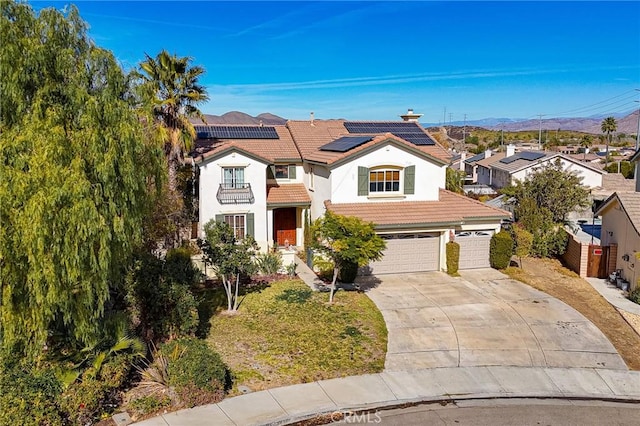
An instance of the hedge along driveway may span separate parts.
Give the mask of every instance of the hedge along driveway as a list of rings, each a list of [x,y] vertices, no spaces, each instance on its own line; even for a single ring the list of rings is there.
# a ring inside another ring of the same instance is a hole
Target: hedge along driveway
[[[337,377],[379,372],[383,370],[387,343],[387,329],[382,315],[373,302],[363,292],[341,291],[336,293],[334,304],[328,305],[328,293],[313,292],[300,280],[287,280],[273,283],[263,290],[247,294],[235,316],[219,311],[213,315],[208,340],[231,369],[234,377],[234,387],[232,394],[237,393],[239,385],[248,386],[252,391]]]

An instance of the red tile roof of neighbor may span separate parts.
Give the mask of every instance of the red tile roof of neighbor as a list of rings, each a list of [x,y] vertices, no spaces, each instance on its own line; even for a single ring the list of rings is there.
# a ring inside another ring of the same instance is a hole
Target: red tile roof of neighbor
[[[331,164],[367,149],[386,140],[391,139],[409,148],[428,155],[446,163],[450,162],[451,154],[439,144],[433,145],[415,145],[389,133],[379,135],[369,142],[343,153],[339,152],[321,151],[320,147],[343,136],[353,136],[359,134],[349,133],[344,124],[346,120],[316,120],[312,121],[289,121],[287,125],[304,159],[322,163]]]
[[[396,225],[412,225],[442,223],[460,223],[468,220],[490,218],[494,219],[511,217],[510,213],[500,209],[488,206],[480,202],[440,188],[439,201],[376,202],[370,203],[354,203],[334,204],[329,201],[325,201],[325,205],[328,210],[341,215],[356,216],[368,222],[372,222],[381,227]]]
[[[273,126],[278,134],[279,139],[235,139],[207,140],[197,140],[195,146],[196,159],[201,156],[204,159],[214,156],[218,153],[234,147],[263,159],[268,163],[275,163],[279,161],[301,161],[300,154],[295,145],[288,129],[283,125]]]
[[[294,183],[292,184],[269,185],[267,188],[267,204],[274,205],[272,204],[307,205],[311,204],[311,199],[303,183]]]

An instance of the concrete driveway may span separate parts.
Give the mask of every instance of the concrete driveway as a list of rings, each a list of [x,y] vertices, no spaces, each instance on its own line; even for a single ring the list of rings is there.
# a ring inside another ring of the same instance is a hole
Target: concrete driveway
[[[496,366],[590,367],[627,370],[626,365],[613,346],[597,327],[575,310],[559,300],[516,281],[493,269],[461,271],[462,277],[454,278],[440,272],[378,276],[382,283],[367,292],[382,312],[388,328],[388,345],[385,366],[386,371],[403,371],[427,368],[466,366]]]

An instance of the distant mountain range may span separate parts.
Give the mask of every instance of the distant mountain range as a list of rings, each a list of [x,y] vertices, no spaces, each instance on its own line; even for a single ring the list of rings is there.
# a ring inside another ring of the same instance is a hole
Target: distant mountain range
[[[554,130],[558,129],[576,131],[595,134],[601,134],[601,122],[608,115],[580,118],[543,118],[541,123],[539,119],[488,118],[479,120],[467,121],[466,125],[470,127],[480,127],[491,130],[524,131],[539,130],[541,124],[543,130]],[[286,123],[287,119],[278,116],[270,113],[264,113],[254,116],[238,111],[231,111],[220,116],[205,114],[205,118],[208,124],[262,125],[281,125]],[[617,119],[617,133],[637,134],[638,126],[638,110],[625,115],[611,114]],[[439,127],[442,123],[420,123],[425,127]],[[456,121],[447,124],[447,126],[463,126],[465,122]],[[203,124],[200,120],[192,119],[193,124]]]

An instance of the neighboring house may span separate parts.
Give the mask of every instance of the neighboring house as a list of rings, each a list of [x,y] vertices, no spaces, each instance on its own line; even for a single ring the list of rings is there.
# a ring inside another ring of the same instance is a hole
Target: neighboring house
[[[478,179],[477,172],[477,162],[491,156],[491,150],[486,151],[475,155],[465,160],[464,159],[465,181],[466,184],[473,184],[477,183]]]
[[[211,219],[227,222],[235,231],[238,237],[243,237],[247,234],[252,235],[263,251],[273,246],[302,245],[304,211],[311,205],[311,199],[303,183],[303,172],[302,159],[286,126],[195,126],[198,136],[195,151],[192,156],[198,168],[199,233],[202,237],[202,227]]]
[[[614,269],[620,270],[622,278],[629,282],[631,291],[637,288],[640,277],[640,260],[636,256],[640,249],[640,149],[631,156],[630,161],[635,162],[635,191],[619,191],[614,193],[599,206],[594,214],[602,217],[601,236],[601,245],[606,246],[617,245],[616,250],[610,250],[610,254],[615,257]]]
[[[490,166],[506,157],[510,153],[509,152],[503,152],[497,153],[491,156],[481,160],[476,163],[477,169],[477,183],[484,185],[493,186],[493,170]],[[513,150],[512,153],[513,156]]]
[[[490,165],[491,170],[492,186],[498,189],[511,185],[516,180],[524,181],[528,175],[537,169],[558,159],[561,161],[563,169],[569,171],[574,171],[578,176],[582,178],[582,184],[588,188],[602,187],[602,177],[606,172],[589,164],[578,161],[563,154],[551,152],[531,151],[523,151],[501,159]]]
[[[321,217],[328,210],[341,214],[356,216],[375,223],[377,231],[388,243],[384,258],[364,269],[363,273],[413,272],[446,269],[445,244],[453,238],[461,245],[460,268],[489,267],[489,240],[500,228],[501,220],[509,218],[510,214],[445,190],[446,167],[450,162],[450,153],[440,145],[416,122],[370,122],[335,120],[288,121],[286,126],[275,126],[273,131],[257,130],[272,136],[252,139],[226,138],[208,132],[208,128],[201,128],[199,144],[208,148],[207,152],[201,147],[195,162],[200,170],[200,226],[212,218],[228,221],[237,214],[253,219],[253,232],[264,250],[284,231],[295,230],[295,237],[288,237],[289,243],[301,246],[305,211],[309,212],[310,219]],[[239,198],[231,192],[233,202],[227,202],[217,194],[216,187],[224,188],[226,171],[237,167],[244,169],[243,185],[250,183],[253,196]],[[286,211],[291,212],[290,222],[285,222]],[[290,171],[286,178],[278,172]]]

